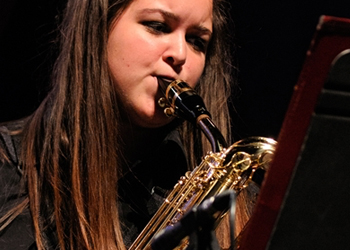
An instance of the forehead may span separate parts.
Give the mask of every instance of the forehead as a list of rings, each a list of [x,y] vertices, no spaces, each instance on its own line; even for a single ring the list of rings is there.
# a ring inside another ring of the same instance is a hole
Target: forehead
[[[213,0],[133,0],[130,4],[125,11],[127,12],[136,13],[145,10],[159,9],[169,13],[172,13],[180,19],[183,20],[190,20],[200,22],[212,22],[213,4]]]

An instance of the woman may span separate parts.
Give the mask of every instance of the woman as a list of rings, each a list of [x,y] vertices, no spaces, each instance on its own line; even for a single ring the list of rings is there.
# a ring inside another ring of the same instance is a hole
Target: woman
[[[164,190],[170,189],[187,168],[193,168],[200,158],[209,148],[199,132],[186,122],[167,118],[156,102],[161,97],[156,78],[183,79],[201,95],[218,126],[228,141],[230,141],[230,131],[227,101],[230,93],[231,69],[228,19],[224,12],[228,7],[224,0],[141,0],[81,1],[69,0],[62,21],[60,51],[52,76],[52,90],[34,114],[28,118],[1,127],[2,143],[0,172],[2,189],[0,210],[1,230],[0,239],[11,249],[124,249],[130,245],[160,203],[158,198],[165,195]],[[14,239],[13,232],[20,230],[22,240]],[[185,149],[183,154],[182,143]]]

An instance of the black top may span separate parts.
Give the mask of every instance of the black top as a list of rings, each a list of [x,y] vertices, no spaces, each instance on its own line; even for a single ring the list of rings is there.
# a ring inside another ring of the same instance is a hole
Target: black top
[[[170,190],[187,169],[187,163],[181,142],[180,141],[178,131],[174,130],[169,133],[155,150],[144,159],[137,159],[130,169],[122,178],[119,182],[120,208],[120,212],[124,242],[128,247],[132,243],[162,203],[166,194],[166,190]],[[17,135],[10,136],[7,131],[23,128],[23,121],[12,122],[0,127],[0,147],[4,149],[6,156],[10,161],[0,162],[0,218],[15,205],[25,198],[27,194],[21,184],[21,177],[22,175],[18,157],[19,156],[21,136]],[[33,236],[32,219],[28,208],[22,213],[0,234],[0,249],[13,250],[31,250],[36,249],[35,241]],[[0,154],[0,159],[4,157]]]

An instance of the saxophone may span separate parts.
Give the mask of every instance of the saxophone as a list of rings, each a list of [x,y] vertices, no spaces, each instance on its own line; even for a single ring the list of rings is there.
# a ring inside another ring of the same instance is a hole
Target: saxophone
[[[135,250],[152,249],[151,244],[154,237],[167,227],[175,225],[184,215],[188,211],[210,197],[214,197],[222,193],[227,190],[233,190],[238,193],[253,181],[256,175],[266,171],[272,158],[276,145],[276,141],[272,139],[263,137],[250,137],[236,142],[228,147],[221,133],[210,118],[210,114],[205,107],[202,98],[185,82],[181,80],[171,80],[163,78],[159,78],[158,83],[164,95],[158,102],[160,106],[164,108],[164,113],[168,116],[177,116],[197,124],[197,125],[205,135],[211,144],[212,151],[207,153],[203,158],[202,162],[192,171],[188,171],[184,176],[182,176],[166,199],[149,222],[130,247],[129,250]],[[185,249],[187,246],[187,241],[178,246],[175,249]],[[216,216],[217,219],[216,226],[223,216],[222,214]]]

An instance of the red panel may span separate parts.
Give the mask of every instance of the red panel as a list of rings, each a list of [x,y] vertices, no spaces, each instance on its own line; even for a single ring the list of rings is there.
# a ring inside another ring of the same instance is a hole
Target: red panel
[[[289,184],[292,178],[293,172],[300,150],[302,144],[307,131],[312,114],[320,92],[327,78],[329,70],[333,61],[338,54],[344,50],[350,48],[350,19],[339,18],[327,16],[322,16],[313,39],[297,83],[280,132],[274,160],[262,186],[255,210],[246,229],[242,235],[239,246],[239,250],[255,250],[266,249],[269,240],[276,221]]]

